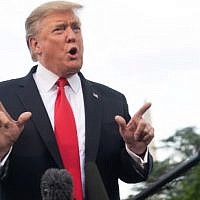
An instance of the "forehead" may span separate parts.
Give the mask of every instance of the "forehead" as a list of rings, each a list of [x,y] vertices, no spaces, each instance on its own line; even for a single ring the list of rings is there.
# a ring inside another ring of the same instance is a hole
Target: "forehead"
[[[40,25],[55,23],[60,22],[65,22],[69,23],[76,22],[80,23],[80,21],[77,15],[72,11],[56,11],[49,13],[44,17],[40,20]]]

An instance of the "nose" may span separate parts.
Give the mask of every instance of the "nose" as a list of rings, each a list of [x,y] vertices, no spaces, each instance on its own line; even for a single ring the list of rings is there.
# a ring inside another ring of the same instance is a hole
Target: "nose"
[[[68,27],[66,31],[66,42],[68,43],[72,43],[76,41],[76,37],[74,32],[72,28],[70,27]]]

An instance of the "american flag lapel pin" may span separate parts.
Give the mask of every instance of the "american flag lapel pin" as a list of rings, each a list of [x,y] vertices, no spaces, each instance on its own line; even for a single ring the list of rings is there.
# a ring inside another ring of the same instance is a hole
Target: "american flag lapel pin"
[[[97,96],[99,95],[93,92],[93,96],[97,99],[100,97]]]

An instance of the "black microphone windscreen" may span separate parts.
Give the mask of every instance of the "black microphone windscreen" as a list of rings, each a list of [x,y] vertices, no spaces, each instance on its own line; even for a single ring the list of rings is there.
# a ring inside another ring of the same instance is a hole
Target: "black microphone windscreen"
[[[104,186],[101,176],[97,167],[95,163],[93,162],[87,162],[85,166],[85,172],[86,178],[85,176],[86,182],[86,192],[88,199],[89,200],[109,200],[108,195]]]
[[[61,169],[51,168],[46,170],[41,179],[41,184],[40,186],[41,190],[42,200],[72,200],[72,195],[73,187],[71,175],[64,169]]]

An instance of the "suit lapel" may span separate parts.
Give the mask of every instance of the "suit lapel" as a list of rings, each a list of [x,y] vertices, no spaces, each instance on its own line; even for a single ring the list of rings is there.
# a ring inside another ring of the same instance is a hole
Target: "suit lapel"
[[[19,86],[20,86],[20,89],[16,91],[17,94],[19,98],[20,98],[26,109],[28,111],[32,112],[32,116],[31,118],[43,141],[53,158],[59,167],[62,167],[62,163],[59,152],[57,146],[53,130],[47,113],[40,95],[32,75],[36,70],[36,67],[31,70],[31,71],[22,81]]]
[[[100,132],[102,112],[102,108],[101,97],[100,93],[96,90],[91,82],[86,80],[80,72],[79,75],[81,79],[81,80],[83,91],[84,100],[85,106],[85,160],[86,162],[91,161],[95,161],[98,149],[99,142],[100,136]]]
[[[17,95],[20,99],[27,111],[33,112],[31,118],[43,141],[53,158],[59,167],[63,167],[62,161],[59,153],[54,134],[49,118],[42,100],[34,80],[32,75],[36,70],[35,66],[28,75],[22,79],[19,85],[19,90],[16,91]],[[95,161],[98,149],[98,146],[100,137],[102,110],[101,94],[96,90],[91,82],[85,79],[81,73],[78,73],[81,79],[85,108],[85,162],[91,161]]]

